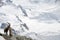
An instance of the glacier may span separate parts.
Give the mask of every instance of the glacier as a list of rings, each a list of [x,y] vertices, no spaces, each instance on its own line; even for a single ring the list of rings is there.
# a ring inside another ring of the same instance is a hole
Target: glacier
[[[7,26],[6,22],[12,23],[11,24],[12,29],[13,27],[13,33],[15,34],[22,35],[26,35],[28,38],[28,36],[32,38],[34,39],[32,40],[59,40],[60,38],[60,0],[0,0],[0,29],[1,31],[0,32],[3,33],[5,32],[3,32],[4,26],[3,28],[4,23],[3,25],[4,22]]]

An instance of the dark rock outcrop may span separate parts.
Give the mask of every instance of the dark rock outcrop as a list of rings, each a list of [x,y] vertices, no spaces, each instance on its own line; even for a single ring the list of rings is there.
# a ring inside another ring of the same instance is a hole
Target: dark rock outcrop
[[[11,37],[5,34],[0,33],[0,37],[1,36],[6,40],[32,40],[32,38],[27,38],[26,36],[14,35]]]

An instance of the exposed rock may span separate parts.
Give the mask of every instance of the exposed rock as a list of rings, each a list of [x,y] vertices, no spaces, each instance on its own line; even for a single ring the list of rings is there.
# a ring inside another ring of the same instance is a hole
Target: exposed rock
[[[14,35],[11,37],[5,34],[1,34],[0,32],[0,36],[1,36],[6,40],[33,40],[31,38],[27,38],[26,36]]]

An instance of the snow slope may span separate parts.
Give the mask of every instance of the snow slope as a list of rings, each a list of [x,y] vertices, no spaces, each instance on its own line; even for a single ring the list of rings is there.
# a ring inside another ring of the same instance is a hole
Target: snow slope
[[[0,36],[0,40],[6,40],[4,38]]]
[[[60,4],[60,0],[51,0],[49,1],[49,0],[46,1],[46,0],[11,0],[9,1],[9,0],[4,0],[0,2],[0,26],[2,23],[10,22],[11,23],[11,27],[14,29],[14,32],[16,32],[16,34],[21,34],[22,36],[23,34],[27,34],[29,36],[29,33],[31,35],[32,38],[34,36],[35,37],[36,36],[36,38],[39,40],[40,39],[40,36],[39,36],[39,39],[38,36],[35,35],[35,32],[37,35],[41,34],[41,35],[47,36],[47,35],[50,37],[51,35],[55,36],[55,35],[60,35],[59,33],[60,33],[60,5],[59,5]],[[48,38],[48,39],[46,38],[47,40],[51,40]],[[56,37],[59,38],[60,36]],[[59,40],[59,39],[56,39],[56,40]],[[2,4],[2,3],[4,3]],[[2,29],[1,30],[2,30]],[[32,33],[31,32],[32,32]],[[34,33],[33,33],[34,32]],[[54,39],[55,40],[55,39]]]

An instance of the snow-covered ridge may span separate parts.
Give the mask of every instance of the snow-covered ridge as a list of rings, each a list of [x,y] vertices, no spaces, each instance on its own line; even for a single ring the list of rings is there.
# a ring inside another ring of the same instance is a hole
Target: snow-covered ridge
[[[6,5],[3,5],[0,7],[0,27],[2,25],[2,23],[10,22],[11,23],[11,26],[14,29],[14,32],[19,32],[20,33],[20,32],[24,32],[25,30],[23,29],[24,27],[27,28],[27,30],[29,29],[26,24],[20,19],[21,17],[20,17],[22,15],[22,16],[25,16],[25,14],[21,12],[23,12],[23,10],[18,7],[18,6],[15,5],[15,4],[11,4],[10,2],[9,4],[6,4],[7,2],[6,3],[4,2]],[[22,7],[21,7],[22,8]],[[18,11],[19,10],[19,11]],[[26,14],[27,15],[27,14]]]

